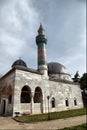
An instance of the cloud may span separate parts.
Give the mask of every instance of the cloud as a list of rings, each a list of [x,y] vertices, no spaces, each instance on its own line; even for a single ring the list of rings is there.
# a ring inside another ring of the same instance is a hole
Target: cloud
[[[0,68],[4,67],[4,68],[0,70],[0,73],[3,73],[4,70],[4,73],[7,69],[8,68],[8,70],[14,60],[23,55],[28,55],[28,51],[30,52],[34,51],[34,48],[32,47],[33,41],[34,29],[36,24],[38,20],[38,14],[32,6],[31,3],[31,1],[23,0],[24,1],[18,0],[12,0],[14,1],[9,0],[5,1],[6,0],[2,1],[4,2],[0,1],[0,7],[1,5],[0,12],[0,59],[1,63]],[[7,65],[9,67],[6,67],[6,63]],[[28,48],[28,49],[25,48],[29,47]],[[27,49],[27,54],[26,52]]]
[[[38,26],[39,28],[39,24],[41,21],[45,29],[48,40],[47,49],[47,56],[48,62],[53,61],[59,62],[65,65],[71,73],[75,74],[75,71],[79,70],[81,74],[84,73],[86,64],[85,58],[86,56],[86,0],[55,0],[42,0],[44,1],[38,0],[0,0],[0,64],[0,73],[4,73],[8,70],[9,70],[11,65],[14,61],[20,57],[22,57],[28,65],[30,67],[36,68],[37,66],[37,47],[35,42],[35,38],[37,34]]]

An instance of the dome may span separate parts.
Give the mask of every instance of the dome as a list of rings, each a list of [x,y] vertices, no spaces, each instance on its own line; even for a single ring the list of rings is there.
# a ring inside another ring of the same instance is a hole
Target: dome
[[[48,74],[68,74],[67,69],[66,71],[66,67],[59,63],[55,62],[51,62],[49,63],[48,64]]]
[[[16,66],[28,67],[27,66],[26,64],[23,60],[19,59],[17,60],[12,64],[12,68]]]
[[[72,81],[71,77],[67,70],[65,66],[59,63],[55,62],[52,62],[48,63],[48,74],[51,79],[56,79],[66,81],[67,80],[68,81]]]

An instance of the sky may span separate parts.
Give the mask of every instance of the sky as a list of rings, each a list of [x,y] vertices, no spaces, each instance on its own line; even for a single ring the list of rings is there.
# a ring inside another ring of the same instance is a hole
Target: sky
[[[37,35],[37,31],[40,25],[41,22],[43,26],[45,30],[46,38],[47,36],[48,42],[46,47],[47,55],[47,62],[58,62],[64,65],[65,66],[72,77],[77,72],[75,71],[79,71],[80,77],[85,71],[86,73],[86,0],[0,0],[0,75],[3,75],[11,69],[11,64],[12,66],[13,62],[20,58],[25,61],[28,67],[31,68],[37,69],[37,47],[35,39]]]

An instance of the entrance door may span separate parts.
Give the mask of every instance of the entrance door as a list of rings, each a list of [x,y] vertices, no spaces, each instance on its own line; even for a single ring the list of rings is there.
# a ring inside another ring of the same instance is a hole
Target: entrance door
[[[3,108],[2,113],[4,116],[6,107],[6,102],[7,101],[3,100]]]

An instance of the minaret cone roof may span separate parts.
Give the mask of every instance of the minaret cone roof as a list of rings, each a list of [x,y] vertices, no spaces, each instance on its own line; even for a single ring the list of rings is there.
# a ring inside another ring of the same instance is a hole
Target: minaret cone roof
[[[41,23],[40,26],[38,30],[38,34],[41,35],[45,35],[45,29],[44,31],[43,27]]]

